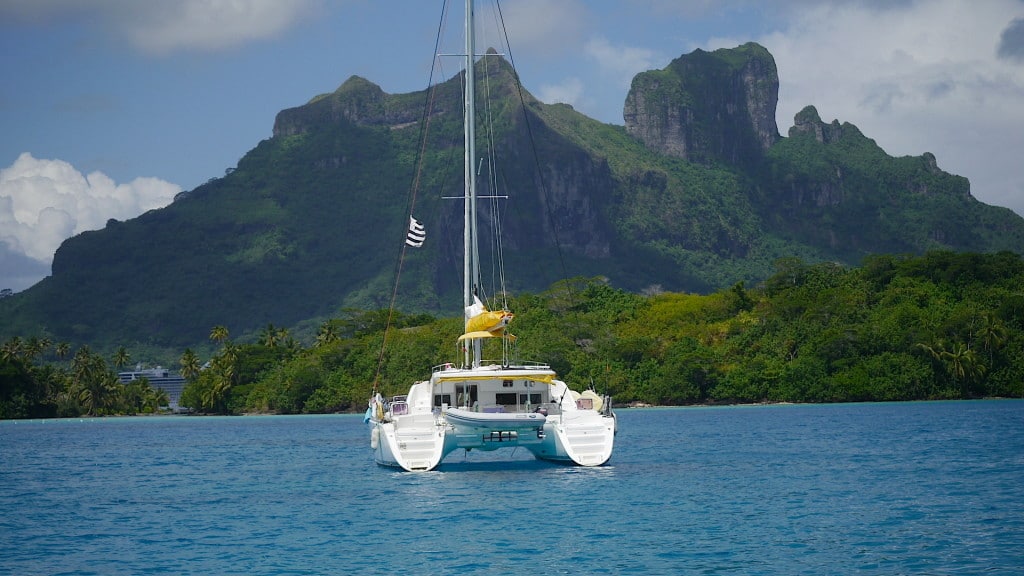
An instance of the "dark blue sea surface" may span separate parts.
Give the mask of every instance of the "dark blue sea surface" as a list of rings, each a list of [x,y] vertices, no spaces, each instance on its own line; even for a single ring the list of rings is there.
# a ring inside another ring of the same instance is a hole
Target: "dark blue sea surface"
[[[437,472],[413,474],[375,466],[361,415],[268,417],[153,417],[0,422],[0,574],[384,574],[406,569],[428,574],[1024,574],[1024,400],[962,402],[806,405],[620,410],[616,453],[604,468],[581,468],[534,461],[527,451],[453,454]]]

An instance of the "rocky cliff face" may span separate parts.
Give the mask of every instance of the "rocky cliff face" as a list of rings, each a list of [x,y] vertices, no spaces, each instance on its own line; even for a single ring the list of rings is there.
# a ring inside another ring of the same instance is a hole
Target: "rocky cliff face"
[[[845,138],[847,147],[867,147],[882,161],[888,158],[882,149],[872,140],[866,136],[854,125],[848,122],[840,123],[837,119],[827,124],[822,120],[814,106],[807,106],[794,116],[794,126],[790,128],[788,134],[790,138],[810,137],[827,147],[833,145],[842,145]],[[906,177],[890,182],[895,190],[905,191],[915,195],[927,196],[933,194],[936,189],[928,183],[938,180],[947,184],[940,189],[950,191],[951,195],[973,200],[970,190],[969,182],[964,178],[952,175],[940,169],[936,158],[932,153],[926,152],[918,157],[907,157],[902,160],[913,162],[913,169]],[[826,189],[824,194],[814,196],[819,205],[829,204],[838,205],[842,199]],[[842,187],[844,177],[837,161],[832,161],[836,166],[833,180],[836,185]]]
[[[522,93],[528,104],[536,104],[536,100],[518,87],[514,71],[507,61],[489,49],[490,57],[477,61],[478,78],[488,77],[487,89],[493,100],[493,110],[516,110],[507,119],[508,132],[500,139],[498,156],[507,159],[501,168],[507,189],[494,194],[516,196],[516,209],[503,217],[503,244],[509,250],[537,250],[557,245],[570,252],[590,258],[604,259],[610,256],[609,227],[602,217],[602,209],[610,200],[613,179],[606,160],[594,158],[556,132],[547,128],[539,117],[531,113],[529,127],[521,109],[508,103],[517,101]],[[389,95],[377,85],[354,75],[333,93],[318,96],[305,105],[280,112],[275,119],[273,136],[281,137],[318,132],[339,122],[368,127],[385,126],[392,132],[419,124],[423,111],[424,93]],[[461,128],[449,124],[462,123],[461,100],[462,79],[458,76],[434,87],[429,111],[432,129],[457,136],[436,144],[442,148],[461,145]],[[483,242],[488,242],[493,219],[489,203],[481,203],[480,213]],[[461,204],[448,202],[441,217],[452,226],[461,226]],[[461,244],[455,243],[441,256],[446,260],[461,260]],[[541,148],[537,153],[542,165],[536,166],[533,158],[522,155],[533,146]],[[484,165],[477,184],[486,187],[490,180]],[[318,164],[338,165],[345,160],[331,157],[319,160]]]
[[[824,144],[831,144],[839,141],[844,133],[844,126],[834,119],[829,125],[823,122],[814,106],[807,106],[794,117],[794,126],[789,129],[789,137],[798,136],[802,134],[811,134],[817,142]]]
[[[481,59],[478,67],[498,66],[490,81],[498,163],[481,163],[481,197],[507,195],[512,201],[481,202],[481,247],[486,246],[499,209],[508,271],[515,271],[515,291],[541,291],[567,275],[604,275],[623,288],[703,291],[768,277],[777,258],[794,256],[855,264],[869,252],[913,253],[931,249],[1024,252],[1024,220],[1006,209],[987,206],[972,198],[968,179],[942,172],[934,155],[892,157],[850,123],[823,123],[813,106],[800,111],[787,138],[779,138],[774,117],[779,83],[772,57],[756,43],[730,50],[698,51],[678,58],[663,70],[638,74],[625,106],[626,129],[589,119],[563,105],[544,105],[520,90],[510,66],[499,58]],[[68,239],[55,254],[52,277],[0,305],[0,338],[8,327],[40,325],[59,340],[184,346],[205,342],[209,326],[230,325],[233,334],[254,334],[269,322],[290,326],[349,307],[375,309],[386,306],[397,249],[404,239],[410,183],[417,182],[416,214],[429,228],[428,244],[411,256],[403,276],[410,309],[442,310],[461,301],[458,274],[461,250],[462,203],[445,199],[461,195],[461,77],[436,85],[436,93],[388,94],[366,79],[351,77],[336,91],[277,114],[273,137],[256,144],[232,171],[185,194],[168,207]],[[427,146],[420,141],[420,127],[430,127]],[[428,167],[417,168],[424,150]]]
[[[420,120],[421,108],[409,105],[410,100],[397,98],[384,92],[379,86],[358,76],[352,76],[341,85],[335,92],[318,96],[305,105],[280,111],[276,116],[273,131],[273,137],[284,137],[312,131],[329,124],[334,124],[344,121],[359,125],[376,125],[403,126]]]
[[[942,171],[933,153],[925,153],[920,156],[891,157],[853,124],[836,120],[826,124],[812,105],[797,113],[787,138],[780,141],[769,153],[774,176],[762,183],[763,189],[770,190],[762,208],[789,229],[840,252],[916,251],[923,246],[940,248],[976,246],[984,243],[985,225],[978,225],[979,221],[996,216],[979,216],[982,206],[971,194],[968,179]]]
[[[755,43],[749,43],[734,49],[722,49],[711,52],[699,50],[676,59],[666,69],[639,74],[634,79],[624,107],[624,119],[627,132],[640,139],[649,147],[665,154],[704,164],[720,161],[738,165],[754,160],[779,139],[775,115],[778,98],[779,81],[774,59],[766,49]]]

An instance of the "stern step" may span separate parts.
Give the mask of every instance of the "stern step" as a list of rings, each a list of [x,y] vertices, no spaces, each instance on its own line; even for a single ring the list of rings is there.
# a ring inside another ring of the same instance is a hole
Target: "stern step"
[[[396,438],[400,457],[407,464],[410,469],[417,470],[425,470],[430,468],[433,456],[436,452],[438,439],[435,430],[406,430],[397,431]]]
[[[588,426],[572,427],[566,430],[565,440],[578,460],[580,464],[602,463],[605,458],[609,433],[606,427],[602,425],[592,425]]]

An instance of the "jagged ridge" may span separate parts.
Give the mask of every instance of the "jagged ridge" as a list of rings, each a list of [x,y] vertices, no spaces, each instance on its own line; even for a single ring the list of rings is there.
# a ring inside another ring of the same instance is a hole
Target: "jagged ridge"
[[[663,70],[638,74],[624,106],[625,127],[601,124],[563,105],[544,105],[518,87],[509,64],[495,55],[477,64],[499,71],[489,102],[501,164],[493,178],[514,201],[500,206],[512,290],[542,290],[565,275],[605,275],[619,287],[701,291],[767,277],[779,257],[856,262],[868,252],[917,252],[934,248],[980,251],[1024,250],[1024,220],[1007,210],[984,205],[973,198],[966,179],[943,172],[932,154],[892,159],[851,124],[823,123],[813,108],[803,109],[786,139],[779,136],[774,118],[779,84],[773,58],[762,46],[748,44],[732,50],[699,51],[680,57]],[[244,156],[233,171],[183,195],[168,207],[67,240],[55,254],[53,276],[20,295],[0,301],[3,335],[39,333],[100,348],[137,342],[176,350],[205,341],[212,325],[224,325],[241,338],[270,323],[294,328],[296,333],[345,306],[386,307],[408,207],[411,182],[419,182],[416,215],[429,226],[429,245],[409,255],[403,277],[404,308],[455,312],[461,242],[448,239],[448,229],[461,229],[460,206],[441,197],[461,193],[461,173],[444,167],[461,163],[460,77],[440,84],[431,100],[425,91],[391,96],[364,78],[352,77],[335,91],[277,115],[273,135]],[[430,122],[425,171],[415,172],[422,120]],[[495,220],[486,206],[481,218]]]

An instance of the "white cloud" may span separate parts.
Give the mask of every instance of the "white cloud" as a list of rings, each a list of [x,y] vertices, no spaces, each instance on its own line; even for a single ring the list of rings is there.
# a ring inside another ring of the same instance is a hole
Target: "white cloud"
[[[85,177],[68,163],[60,160],[35,159],[30,153],[22,153],[11,166],[0,170],[0,246],[6,254],[0,261],[11,266],[24,264],[28,258],[38,264],[49,265],[57,248],[67,238],[84,231],[102,228],[109,219],[129,219],[149,210],[165,206],[181,191],[180,186],[154,178],[138,178],[126,184],[118,184],[101,172],[94,172]],[[0,270],[0,276],[7,278],[19,277],[20,270]]]
[[[633,78],[638,73],[652,69],[665,67],[665,63],[655,64],[656,54],[652,51],[647,49],[613,44],[603,37],[595,37],[587,42],[585,48],[586,54],[594,61],[600,64],[602,74],[610,76],[617,85],[624,88],[629,88]]]
[[[777,119],[783,134],[792,123],[794,114],[807,104],[815,105],[826,122],[836,119],[853,123],[891,155],[919,155],[927,150],[936,154],[941,169],[970,178],[974,195],[987,203],[1010,207],[1024,215],[1024,175],[1019,168],[1019,156],[1024,147],[1024,70],[1013,58],[998,58],[1000,47],[1008,45],[1003,32],[1024,13],[1024,4],[1016,0],[965,3],[958,0],[912,1],[878,10],[871,3],[849,4],[827,2],[815,5],[802,5],[784,29],[758,40],[775,56],[780,76],[780,98]]]
[[[0,17],[38,23],[69,19],[99,24],[126,38],[136,46],[151,53],[165,53],[183,49],[203,51],[217,50],[274,37],[316,12],[321,0],[187,0],[167,1],[103,0],[8,0],[0,4]]]
[[[540,87],[538,98],[542,101],[548,103],[564,103],[569,104],[575,107],[579,107],[584,90],[582,81],[578,78],[572,77],[566,79],[559,84],[545,84]]]
[[[549,55],[576,49],[583,36],[583,30],[588,19],[587,10],[579,0],[515,0],[501,5],[501,14],[513,48],[516,53],[521,52],[532,54]],[[477,9],[478,34],[477,41],[478,48],[504,46],[504,40],[498,27],[497,16],[490,10]]]
[[[161,53],[182,49],[220,49],[276,36],[290,27],[307,14],[311,7],[310,1],[290,0],[286,1],[274,0],[186,0],[178,2],[142,2],[146,9],[134,10],[123,21],[124,27],[130,39],[137,45],[149,51]]]

